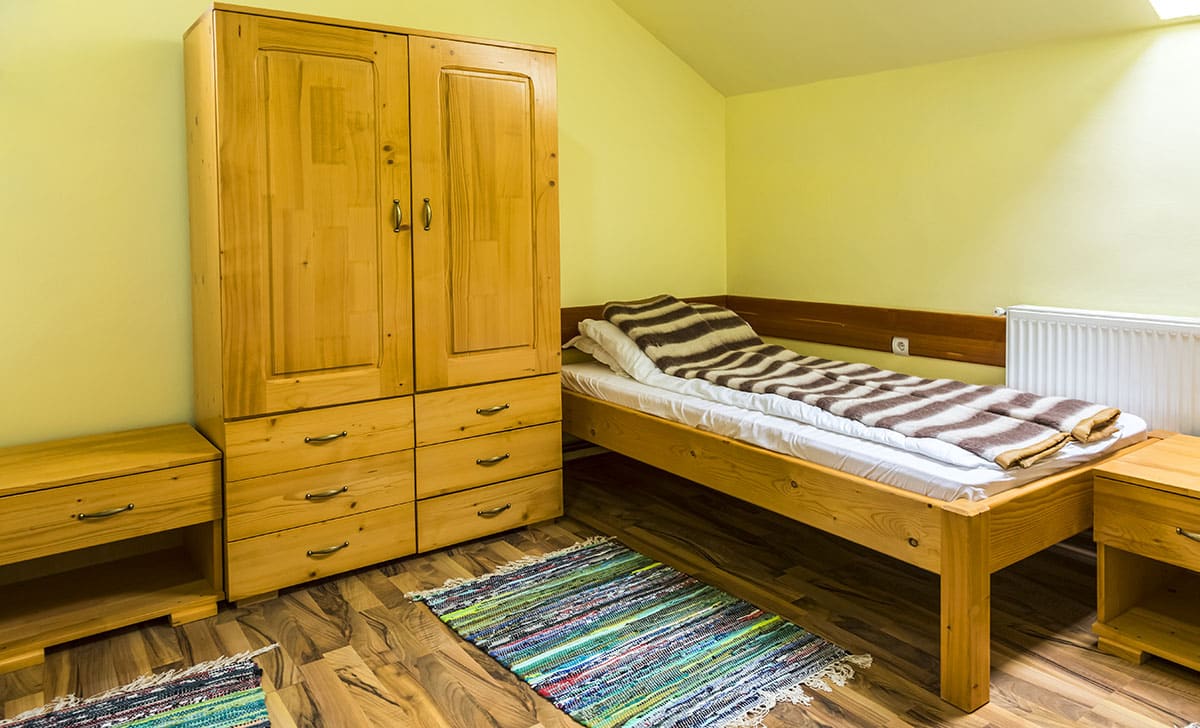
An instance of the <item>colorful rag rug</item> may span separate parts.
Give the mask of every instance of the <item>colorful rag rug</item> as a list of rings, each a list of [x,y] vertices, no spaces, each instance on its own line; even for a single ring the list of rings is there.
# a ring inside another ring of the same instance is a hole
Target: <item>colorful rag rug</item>
[[[277,646],[271,645],[258,650],[220,659],[181,670],[141,677],[130,684],[84,700],[70,695],[6,721],[0,719],[0,728],[262,728],[270,726],[261,680],[262,670],[250,659]]]
[[[853,675],[852,665],[869,666],[870,656],[855,656],[800,627],[605,538],[595,538],[547,555],[522,559],[476,579],[453,579],[441,588],[407,595],[425,603],[453,630],[485,651],[580,723],[591,728],[618,726],[716,728],[758,725],[777,702],[809,703],[804,687],[830,690],[828,681],[841,686]]]

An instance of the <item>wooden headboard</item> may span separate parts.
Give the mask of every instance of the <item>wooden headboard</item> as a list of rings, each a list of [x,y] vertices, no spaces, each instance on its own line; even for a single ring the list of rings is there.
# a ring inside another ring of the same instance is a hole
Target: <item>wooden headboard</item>
[[[908,337],[910,353],[917,356],[997,366],[1005,365],[1005,318],[996,316],[939,312],[726,295],[687,297],[683,300],[718,304],[731,309],[748,322],[760,335],[890,352],[892,336]],[[561,312],[563,342],[578,334],[578,322],[587,318],[600,318],[604,304],[563,308]]]

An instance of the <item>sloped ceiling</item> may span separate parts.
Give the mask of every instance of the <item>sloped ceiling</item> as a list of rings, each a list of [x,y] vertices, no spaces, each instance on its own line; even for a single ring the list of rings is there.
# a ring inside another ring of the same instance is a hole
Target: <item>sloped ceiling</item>
[[[614,0],[619,5],[720,91],[728,96],[941,61],[1022,47],[1043,42],[1085,37],[1158,25],[1162,23],[1146,0]]]

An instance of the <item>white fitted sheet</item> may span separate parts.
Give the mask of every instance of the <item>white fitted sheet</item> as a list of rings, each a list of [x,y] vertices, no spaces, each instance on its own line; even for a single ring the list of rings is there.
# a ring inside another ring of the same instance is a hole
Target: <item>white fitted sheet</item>
[[[977,501],[1092,459],[1100,454],[1145,439],[1147,424],[1138,417],[1122,413],[1116,434],[1095,443],[1069,443],[1057,454],[1026,469],[1000,470],[993,466],[962,467],[902,449],[731,405],[653,387],[594,362],[563,365],[562,380],[566,389],[768,449],[948,502],[960,498]]]

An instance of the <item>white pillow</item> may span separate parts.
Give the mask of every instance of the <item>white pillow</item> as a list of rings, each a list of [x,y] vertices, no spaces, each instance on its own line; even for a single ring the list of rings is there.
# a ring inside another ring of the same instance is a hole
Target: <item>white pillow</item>
[[[595,342],[623,371],[636,380],[645,382],[650,376],[660,372],[652,360],[638,347],[636,343],[615,325],[605,320],[586,319],[579,323],[579,328],[583,335]]]
[[[585,335],[580,334],[563,345],[563,349],[574,348],[592,357],[596,360],[606,365],[616,373],[626,376],[628,375],[616,360],[601,347],[597,342]]]

